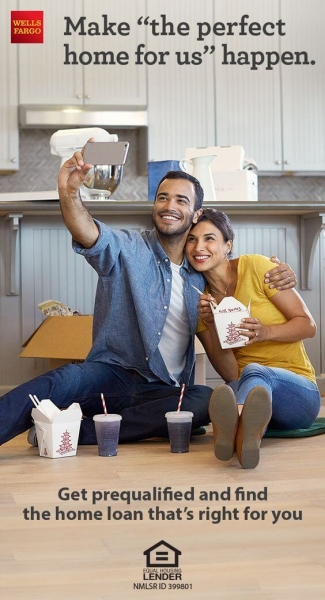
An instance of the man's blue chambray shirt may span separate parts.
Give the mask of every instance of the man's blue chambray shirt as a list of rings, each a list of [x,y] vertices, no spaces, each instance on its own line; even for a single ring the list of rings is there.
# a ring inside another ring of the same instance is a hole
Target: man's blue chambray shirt
[[[95,302],[93,336],[93,345],[87,357],[86,361],[98,361],[121,366],[127,369],[134,369],[149,380],[161,380],[171,385],[175,385],[168,372],[158,348],[170,304],[172,273],[169,259],[159,242],[155,230],[140,233],[132,230],[115,230],[96,220],[100,235],[95,245],[88,250],[73,240],[73,249],[84,257],[99,275]],[[195,358],[194,339],[197,323],[197,314],[198,294],[191,286],[204,290],[204,277],[192,268],[185,257],[180,272],[184,280],[184,294],[192,338],[187,351],[186,364],[180,380],[186,384],[193,383]]]

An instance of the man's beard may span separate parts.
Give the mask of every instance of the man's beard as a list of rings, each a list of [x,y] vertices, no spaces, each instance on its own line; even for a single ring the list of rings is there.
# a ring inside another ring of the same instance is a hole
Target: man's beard
[[[179,237],[183,237],[184,233],[186,233],[190,228],[192,224],[194,216],[194,210],[193,214],[188,216],[182,223],[182,225],[177,229],[173,231],[169,231],[161,228],[157,222],[155,214],[153,217],[153,222],[156,229],[160,236],[168,239],[174,239]]]

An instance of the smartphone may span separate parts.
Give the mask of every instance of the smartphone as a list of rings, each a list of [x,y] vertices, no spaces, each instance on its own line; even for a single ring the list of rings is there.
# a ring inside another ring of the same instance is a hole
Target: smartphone
[[[85,148],[83,157],[85,164],[100,165],[124,165],[126,160],[129,146],[129,142],[87,142]]]

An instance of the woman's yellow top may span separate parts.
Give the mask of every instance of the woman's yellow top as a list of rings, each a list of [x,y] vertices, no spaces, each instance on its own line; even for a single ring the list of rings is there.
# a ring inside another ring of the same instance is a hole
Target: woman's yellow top
[[[240,256],[238,263],[238,277],[234,297],[246,306],[250,303],[251,316],[260,320],[262,324],[268,325],[281,324],[287,322],[286,318],[270,300],[279,290],[269,288],[264,282],[265,273],[275,266],[266,256],[253,254]],[[315,372],[309,359],[302,341],[292,342],[264,341],[251,345],[232,349],[237,359],[240,374],[246,365],[255,362],[261,365],[286,369],[303,376],[316,383]],[[206,325],[199,318],[197,329],[197,333],[207,329]]]

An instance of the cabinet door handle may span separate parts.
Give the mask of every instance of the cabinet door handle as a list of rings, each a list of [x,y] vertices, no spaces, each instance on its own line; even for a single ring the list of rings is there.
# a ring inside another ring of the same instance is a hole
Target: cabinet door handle
[[[76,97],[78,99],[82,99],[82,94],[77,94]]]
[[[17,157],[16,159],[15,157],[11,159],[12,164],[13,163],[17,163]]]
[[[87,94],[86,94],[85,98],[87,99],[91,99],[91,95]]]
[[[277,160],[276,159],[275,164],[280,165],[281,164],[281,160]]]
[[[285,164],[290,164],[290,160],[285,160],[285,162],[284,160]]]

